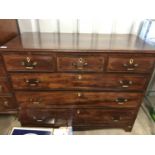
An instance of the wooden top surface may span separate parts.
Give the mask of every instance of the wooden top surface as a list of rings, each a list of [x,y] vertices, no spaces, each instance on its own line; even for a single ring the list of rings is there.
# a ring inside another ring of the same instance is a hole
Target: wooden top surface
[[[23,50],[43,50],[66,51],[70,52],[71,51],[93,51],[91,52],[98,51],[108,51],[112,50],[117,52],[118,51],[126,51],[130,52],[135,51],[142,52],[155,52],[155,47],[152,46],[147,44],[142,40],[137,37],[136,35],[116,34],[82,34],[62,33],[24,33],[21,35],[16,37],[7,43],[6,42],[7,49],[2,49],[5,50],[14,50],[18,51]]]

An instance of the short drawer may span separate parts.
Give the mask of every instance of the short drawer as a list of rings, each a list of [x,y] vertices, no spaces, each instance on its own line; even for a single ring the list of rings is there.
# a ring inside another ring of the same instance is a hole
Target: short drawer
[[[93,55],[95,56],[85,55],[68,55],[66,56],[58,56],[57,59],[57,67],[58,71],[71,72],[76,72],[80,71],[85,72],[103,72],[104,68],[104,64],[105,58],[103,56],[97,55],[99,56]]]
[[[60,74],[62,73],[40,74],[35,73],[31,74],[26,74],[22,73],[18,74],[19,73],[13,73],[15,74],[11,74],[11,77],[13,84],[14,89],[21,90],[51,90],[61,89],[68,90],[78,90],[76,89],[89,90],[91,89],[96,90],[144,90],[148,81],[148,77],[147,76],[135,75],[127,75],[99,74],[76,74],[66,73]]]
[[[66,126],[70,125],[72,116],[72,110],[70,109],[39,109],[27,108],[23,108],[25,109],[21,109],[19,114],[19,118],[22,124],[34,125],[41,126]]]
[[[79,125],[83,126],[84,125],[98,125],[113,124],[114,127],[115,125],[125,123],[132,122],[134,117],[135,111],[133,110],[120,110],[96,109],[76,109],[76,111],[74,113],[73,122],[73,126]]]
[[[127,72],[144,73],[150,73],[154,66],[155,58],[149,57],[145,56],[147,57],[133,56],[124,56],[120,55],[122,56],[109,56],[108,64],[107,69],[108,72]]]
[[[17,108],[17,106],[15,102],[15,99],[11,96],[0,96],[0,112],[4,112],[9,110],[13,110]]]
[[[5,77],[0,77],[0,94],[3,94],[11,92],[9,91],[10,87],[9,86],[8,79]]]
[[[102,107],[102,106],[106,107],[121,108],[134,108],[138,106],[141,102],[141,101],[143,94],[139,93],[115,92],[94,92],[68,91],[56,91],[54,92],[16,92],[16,98],[18,102],[21,106],[28,107],[42,107],[51,108],[54,106],[61,106],[65,107],[69,106],[78,107],[98,106]]]
[[[54,71],[54,65],[55,65],[53,56],[51,55],[29,55],[25,54],[21,55],[14,54],[10,54],[8,55],[3,55],[5,64],[8,71],[37,71],[39,72],[43,71],[50,72]]]

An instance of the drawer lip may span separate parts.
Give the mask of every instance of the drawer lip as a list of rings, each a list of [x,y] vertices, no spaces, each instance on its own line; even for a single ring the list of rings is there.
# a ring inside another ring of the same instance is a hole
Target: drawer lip
[[[6,67],[6,70],[9,72],[45,72],[43,71],[48,72],[54,72],[56,67],[56,63],[54,58],[54,54],[49,54],[51,55],[45,54],[3,54],[4,63]],[[36,63],[33,69],[26,69],[24,65],[21,63],[24,61],[26,61],[26,58],[30,58],[30,61],[35,62],[36,62]]]
[[[148,75],[144,75],[114,74],[89,74],[84,73],[86,74],[79,73],[81,74],[75,73],[77,74],[69,73],[41,73],[43,74],[35,73],[31,73],[33,74],[27,73],[11,73],[10,75],[13,84],[13,88],[16,90],[44,90],[85,90],[112,91],[144,91],[147,85],[149,77]],[[25,81],[25,79],[37,79],[39,82],[40,80],[39,84],[34,87],[29,86]],[[130,84],[127,88],[123,86],[122,85],[122,80],[127,82],[131,81],[131,86]]]
[[[70,107],[74,108],[83,107],[98,107],[117,108],[136,108],[140,105],[142,97],[143,97],[143,93],[133,92],[103,92],[85,91],[81,92],[77,91],[63,91],[43,92],[41,91],[37,92],[33,92],[35,91],[28,92],[24,91],[22,92],[18,91],[15,93],[17,101],[20,105],[20,106],[31,107],[45,107],[49,108],[53,107]],[[121,101],[117,100],[121,98],[126,101],[119,102]],[[83,96],[79,98],[79,94],[80,92]],[[30,96],[32,97],[27,97]]]

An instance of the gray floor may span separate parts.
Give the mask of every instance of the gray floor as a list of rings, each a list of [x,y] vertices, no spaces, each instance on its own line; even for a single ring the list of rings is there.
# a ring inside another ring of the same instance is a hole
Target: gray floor
[[[152,121],[150,117],[148,117],[146,109],[141,107],[139,111],[138,115],[133,128],[132,131],[133,132],[125,132],[124,130],[120,129],[108,129],[96,130],[82,131],[74,132],[75,135],[150,135],[155,134],[155,122]],[[20,124],[18,120],[13,116],[1,115],[0,118],[0,135],[4,135],[9,134],[10,130],[11,132],[12,127],[20,127]]]

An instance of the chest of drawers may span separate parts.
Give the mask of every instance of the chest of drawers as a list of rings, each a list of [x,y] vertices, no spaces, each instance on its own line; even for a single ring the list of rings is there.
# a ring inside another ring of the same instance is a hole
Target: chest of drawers
[[[74,130],[100,129],[105,128],[122,128],[127,131],[131,131],[144,95],[146,89],[154,67],[155,59],[155,49],[133,35],[116,35],[112,38],[106,35],[100,35],[96,37],[97,43],[95,47],[93,41],[90,45],[89,42],[91,35],[87,34],[80,34],[81,39],[73,38],[74,35],[62,34],[58,40],[55,40],[56,34],[43,34],[39,35],[34,33],[32,34],[27,33],[19,36],[6,44],[7,49],[1,51],[1,56],[4,62],[2,69],[6,68],[6,73],[8,76],[8,80],[0,79],[0,83],[4,93],[11,89],[14,95],[14,100],[18,105],[19,119],[23,126],[55,127],[72,125]],[[6,82],[9,82],[11,88],[8,88]],[[10,101],[10,105],[14,106],[13,102]],[[67,43],[66,40],[72,40]],[[6,99],[3,97],[4,103]],[[9,100],[12,100],[9,95]],[[76,39],[77,41],[73,42]]]

